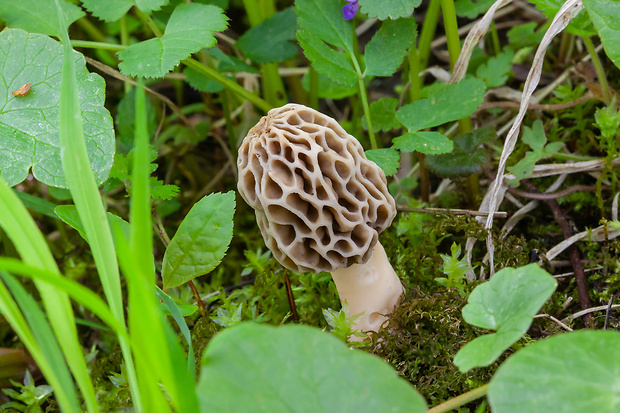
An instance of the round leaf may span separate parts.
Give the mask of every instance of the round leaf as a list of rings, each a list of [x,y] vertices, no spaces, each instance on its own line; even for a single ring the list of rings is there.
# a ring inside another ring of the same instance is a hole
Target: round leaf
[[[235,207],[235,195],[232,190],[224,194],[216,193],[208,195],[195,204],[182,222],[170,243],[164,255],[162,266],[162,276],[165,289],[175,287],[183,284],[214,269],[221,261],[224,256],[232,237],[233,227],[233,218]]]
[[[426,411],[426,405],[422,397],[387,364],[377,357],[364,352],[349,349],[345,344],[329,334],[310,327],[291,325],[276,327],[253,324],[243,324],[225,330],[212,339],[203,356],[201,376],[197,391],[202,412],[238,412],[255,413],[304,412],[313,413],[332,412],[347,413],[405,412],[414,413]]]
[[[0,87],[0,171],[4,180],[12,186],[24,181],[31,167],[36,179],[49,185],[60,187],[66,187],[60,152],[59,135],[59,107],[63,53],[61,44],[44,35],[31,34],[19,29],[6,29],[0,33],[0,65],[3,69],[2,75],[5,80]],[[83,55],[75,52],[76,70],[80,108],[87,149],[92,169],[97,181],[102,182],[106,180],[112,165],[115,148],[114,133],[111,116],[104,106],[105,83],[99,75],[87,72]],[[16,96],[11,93],[26,84],[31,84],[29,93],[23,96]]]
[[[551,412],[574,413],[594,412],[601,413],[614,413],[620,411],[620,333],[611,331],[580,331],[551,337],[540,341],[525,348],[518,352],[501,365],[491,382],[488,392],[489,403],[494,413],[546,413]]]
[[[536,264],[531,264],[517,269],[505,268],[498,272],[487,282],[477,286],[471,294],[462,312],[464,320],[470,324],[487,329],[495,329],[496,333],[479,337],[464,346],[457,354],[453,363],[458,366],[461,372],[465,372],[474,367],[486,366],[492,363],[510,346],[525,334],[529,328],[533,317],[555,290],[557,283],[554,278]]]

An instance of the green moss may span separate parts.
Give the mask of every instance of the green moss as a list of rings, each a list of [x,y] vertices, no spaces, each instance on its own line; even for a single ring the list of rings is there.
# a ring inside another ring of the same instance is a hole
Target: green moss
[[[413,288],[403,300],[403,304],[396,309],[390,318],[389,329],[379,332],[377,343],[372,350],[375,354],[385,359],[424,396],[430,405],[435,405],[488,382],[499,364],[497,362],[487,368],[477,368],[465,374],[461,373],[452,361],[459,349],[475,338],[487,332],[469,325],[462,320],[461,311],[466,302],[455,289],[429,295],[424,295],[419,288]]]

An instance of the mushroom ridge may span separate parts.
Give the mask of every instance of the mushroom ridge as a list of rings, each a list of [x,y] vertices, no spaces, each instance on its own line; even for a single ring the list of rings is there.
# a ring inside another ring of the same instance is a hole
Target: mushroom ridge
[[[246,202],[255,209],[258,224],[265,241],[277,260],[285,267],[298,272],[332,271],[338,268],[366,262],[369,258],[381,232],[391,224],[395,214],[395,202],[388,192],[385,175],[379,167],[365,157],[362,146],[333,119],[313,109],[298,104],[289,104],[272,110],[249,131],[240,148],[238,161],[239,175],[238,189]]]

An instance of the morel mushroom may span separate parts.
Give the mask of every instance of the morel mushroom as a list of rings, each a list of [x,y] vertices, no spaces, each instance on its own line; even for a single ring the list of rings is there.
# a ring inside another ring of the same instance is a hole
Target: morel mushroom
[[[395,203],[387,188],[385,175],[378,166],[366,158],[362,146],[333,119],[310,108],[294,103],[272,110],[251,129],[240,147],[238,160],[239,176],[238,188],[245,201],[255,209],[258,224],[267,246],[284,267],[297,272],[331,272],[342,302],[348,305],[348,316],[364,313],[355,324],[358,331],[378,331],[399,300],[403,290],[402,284],[389,263],[384,250],[378,240],[378,235],[391,224],[395,214]]]

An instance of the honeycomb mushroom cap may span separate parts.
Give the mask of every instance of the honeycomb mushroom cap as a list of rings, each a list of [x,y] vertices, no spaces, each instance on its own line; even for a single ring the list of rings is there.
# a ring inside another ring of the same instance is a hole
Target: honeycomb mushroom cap
[[[369,258],[381,232],[391,224],[395,214],[395,203],[387,189],[386,176],[377,165],[366,158],[362,146],[333,119],[313,109],[298,104],[289,104],[272,110],[251,129],[240,146],[238,159],[239,175],[238,189],[245,201],[255,209],[258,224],[265,242],[276,258],[284,267],[297,272],[331,272],[338,268],[366,262]]]

